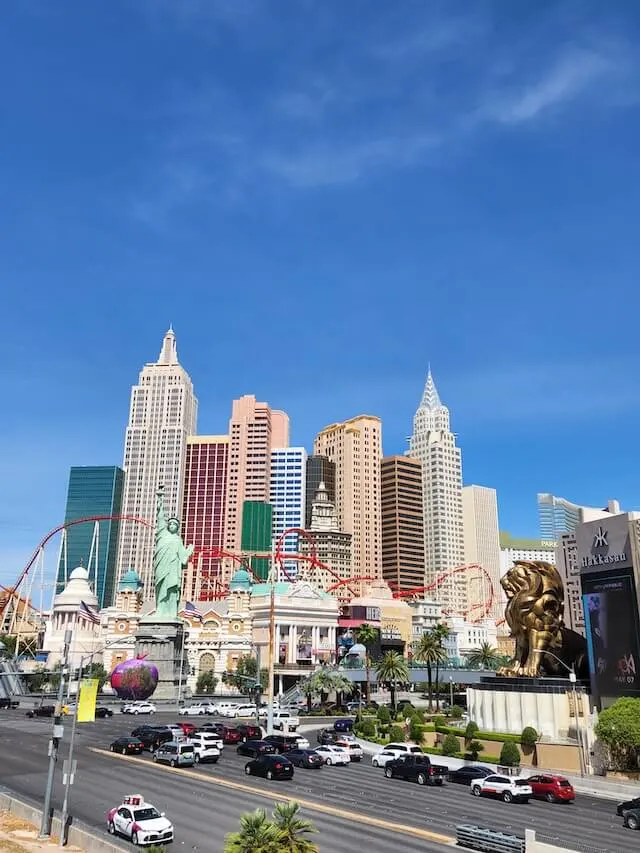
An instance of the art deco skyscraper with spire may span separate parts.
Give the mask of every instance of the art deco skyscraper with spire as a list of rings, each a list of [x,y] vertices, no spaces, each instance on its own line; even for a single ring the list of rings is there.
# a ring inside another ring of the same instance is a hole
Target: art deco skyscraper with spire
[[[182,508],[182,495],[185,467],[187,437],[196,433],[197,403],[191,379],[179,362],[174,330],[170,328],[165,335],[158,360],[143,366],[137,385],[132,386],[129,419],[125,438],[124,461],[125,478],[121,514],[149,520],[151,527],[125,521],[121,522],[117,569],[118,577],[131,568],[135,569],[143,579],[145,599],[153,596],[152,559],[154,539],[156,493],[159,483],[164,485],[166,514],[179,516]]]
[[[463,523],[461,450],[456,446],[455,434],[450,430],[449,409],[441,403],[430,369],[429,370],[422,398],[414,417],[409,455],[422,460],[425,545],[425,585],[436,582],[443,575],[464,563],[465,557]],[[463,572],[449,577],[434,588],[432,595],[449,613],[464,613],[467,609],[467,579]]]

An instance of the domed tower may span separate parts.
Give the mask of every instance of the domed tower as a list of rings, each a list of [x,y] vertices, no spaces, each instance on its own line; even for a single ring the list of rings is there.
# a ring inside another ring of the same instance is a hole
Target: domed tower
[[[118,586],[115,605],[117,609],[125,613],[138,614],[141,609],[143,599],[142,594],[143,583],[137,572],[133,569],[130,569],[123,574]]]

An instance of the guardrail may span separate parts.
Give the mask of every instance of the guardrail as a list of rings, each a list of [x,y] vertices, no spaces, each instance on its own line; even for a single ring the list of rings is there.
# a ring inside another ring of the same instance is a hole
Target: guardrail
[[[463,847],[488,853],[525,853],[525,839],[517,836],[505,834],[501,832],[482,828],[474,825],[460,825],[455,828],[457,845]]]

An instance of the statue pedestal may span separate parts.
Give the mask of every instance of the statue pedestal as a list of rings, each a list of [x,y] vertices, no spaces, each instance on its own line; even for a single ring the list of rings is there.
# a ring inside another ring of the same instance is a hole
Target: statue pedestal
[[[184,663],[182,677],[183,691],[188,671],[186,657],[183,653],[184,631],[183,623],[179,621],[161,621],[152,619],[148,621],[141,621],[136,635],[135,653],[137,657],[144,655],[146,660],[157,667],[159,676],[157,686],[151,699],[176,701],[181,677],[180,670],[180,663],[182,658]]]

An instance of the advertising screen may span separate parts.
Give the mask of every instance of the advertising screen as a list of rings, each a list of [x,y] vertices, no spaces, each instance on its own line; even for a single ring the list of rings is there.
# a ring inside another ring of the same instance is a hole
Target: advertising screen
[[[637,599],[632,569],[613,570],[583,575],[582,586],[586,635],[590,669],[593,685],[598,695],[610,697],[640,695],[640,637]]]

